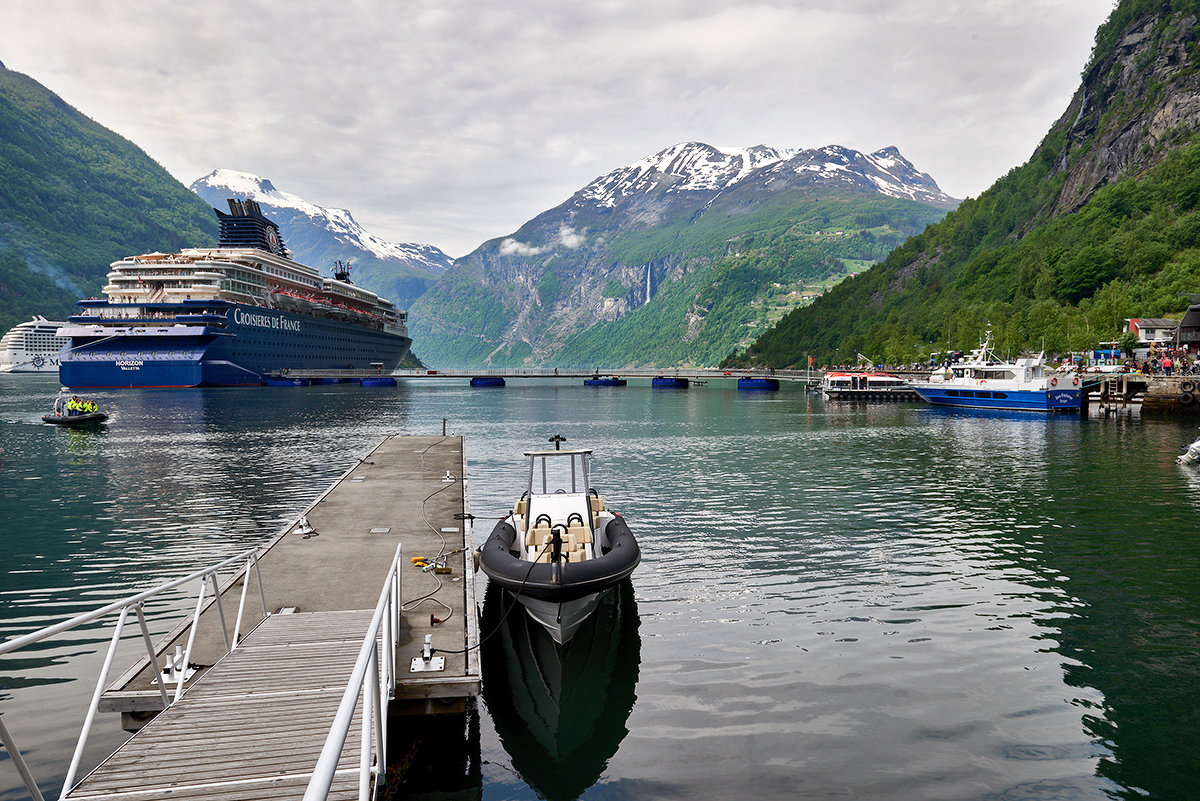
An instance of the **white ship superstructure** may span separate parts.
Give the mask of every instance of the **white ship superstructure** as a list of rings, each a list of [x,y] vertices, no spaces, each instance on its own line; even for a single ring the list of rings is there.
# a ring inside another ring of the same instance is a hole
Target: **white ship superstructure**
[[[128,257],[112,264],[103,290],[112,305],[102,310],[88,309],[86,316],[144,318],[153,304],[220,300],[347,321],[406,336],[406,313],[397,309],[393,302],[347,281],[348,273],[339,272],[333,278],[321,276],[317,270],[276,254],[253,248],[239,249],[216,248],[212,249],[186,249],[174,254],[154,253]]]

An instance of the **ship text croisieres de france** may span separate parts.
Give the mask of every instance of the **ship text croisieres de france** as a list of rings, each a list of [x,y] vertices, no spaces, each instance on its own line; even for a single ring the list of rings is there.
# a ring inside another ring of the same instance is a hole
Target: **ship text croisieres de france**
[[[275,224],[264,216],[256,201],[229,199],[230,215],[216,210],[221,227],[218,248],[183,250],[175,254],[150,253],[113,262],[101,299],[79,300],[80,314],[71,317],[61,332],[70,338],[61,360],[60,381],[68,387],[175,387],[260,385],[273,371],[311,369],[375,369],[390,373],[412,345],[405,324],[407,314],[385,299],[350,282],[348,268],[339,267],[332,277],[323,277],[317,269],[292,261]]]

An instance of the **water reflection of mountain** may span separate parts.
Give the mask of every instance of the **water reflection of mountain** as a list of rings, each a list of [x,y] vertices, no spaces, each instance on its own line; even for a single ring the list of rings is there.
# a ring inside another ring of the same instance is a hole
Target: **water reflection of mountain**
[[[515,601],[495,585],[488,585],[483,612],[482,631],[489,632],[500,626],[499,632],[482,645],[483,694],[497,732],[512,761],[512,765],[531,788],[550,801],[574,800],[597,782],[629,730],[625,726],[633,706],[640,662],[639,620],[631,582],[626,580],[604,596],[598,608],[569,642],[559,647],[542,627],[531,620],[519,606],[508,613]]]

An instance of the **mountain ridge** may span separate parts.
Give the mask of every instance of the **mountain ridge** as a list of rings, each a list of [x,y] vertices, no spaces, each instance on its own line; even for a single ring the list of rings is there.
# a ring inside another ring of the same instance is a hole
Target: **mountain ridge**
[[[892,147],[868,155],[838,146],[806,150],[767,147],[719,148],[700,142],[683,142],[597,177],[557,206],[540,213],[507,236],[492,238],[458,261],[439,283],[413,305],[411,319],[416,336],[435,345],[421,350],[428,362],[469,366],[477,359],[493,365],[561,363],[572,358],[567,345],[572,336],[651,304],[660,290],[741,250],[738,242],[750,236],[761,246],[769,238],[781,235],[812,209],[837,198],[874,222],[876,233],[898,244],[898,229],[887,227],[887,219],[903,219],[902,228],[912,234],[957,203]],[[879,247],[874,237],[857,250],[811,249],[804,264],[778,275],[786,282],[829,278],[842,260],[860,261]],[[691,341],[707,339],[705,315],[687,311],[682,299],[673,300],[675,318],[654,325],[681,326]],[[836,208],[824,208],[825,220],[845,220]],[[878,210],[859,207],[863,200],[882,203]],[[628,354],[635,361],[652,358],[651,353]],[[733,336],[725,326],[721,337]]]
[[[0,67],[0,331],[39,313],[58,320],[74,312],[78,298],[99,295],[111,262],[134,252],[215,244],[218,226],[209,209],[138,146],[87,117],[30,76]]]

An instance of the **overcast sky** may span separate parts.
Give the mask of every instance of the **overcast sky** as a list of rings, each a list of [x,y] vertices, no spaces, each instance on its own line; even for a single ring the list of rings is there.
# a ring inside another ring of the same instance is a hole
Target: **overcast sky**
[[[1098,26],[1113,8],[1112,0],[538,0],[204,0],[3,0],[0,4],[0,63],[34,78],[92,118],[135,142],[186,185],[220,166],[263,175],[281,189],[322,205],[348,208],[367,229],[392,240],[434,244],[456,258],[563,201],[590,180],[678,142],[693,140],[720,146],[818,147],[833,143],[868,152],[892,145],[954,197],[976,196],[1030,154],[1076,90]]]

